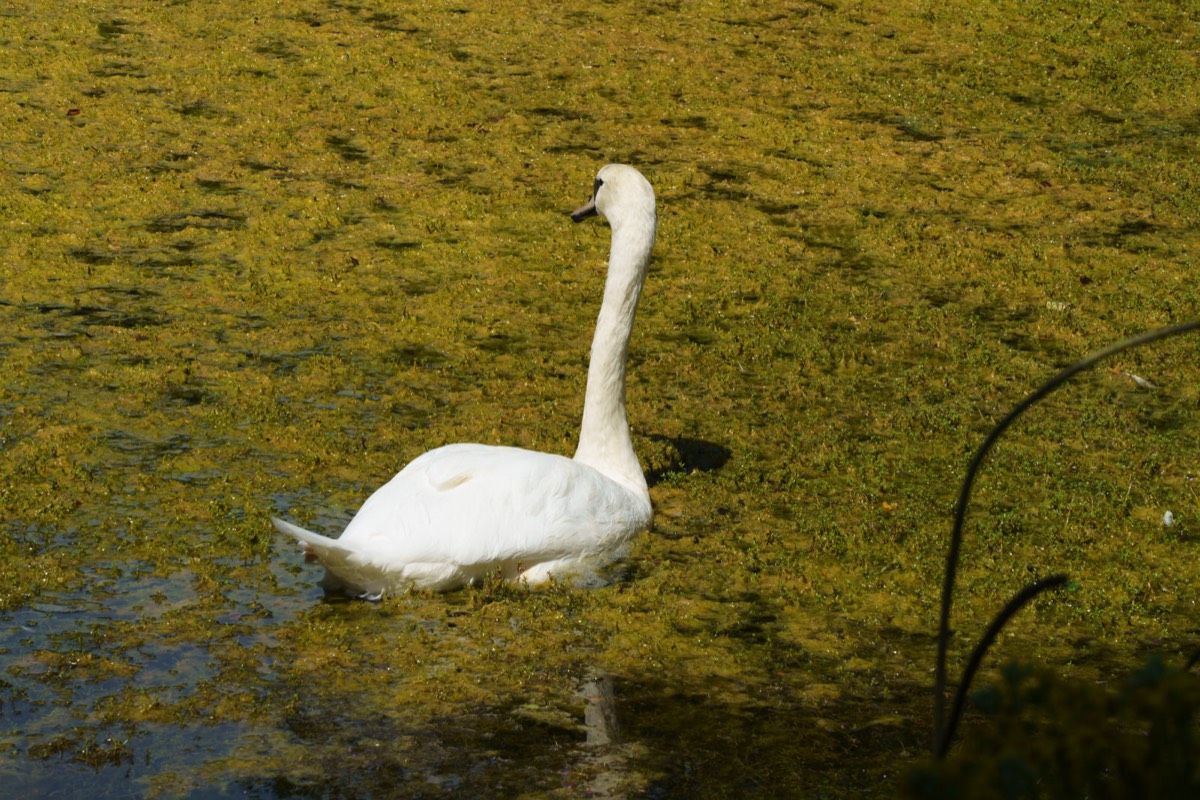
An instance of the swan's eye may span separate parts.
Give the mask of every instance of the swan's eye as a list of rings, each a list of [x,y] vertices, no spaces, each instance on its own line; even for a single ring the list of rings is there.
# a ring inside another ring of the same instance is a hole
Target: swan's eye
[[[594,181],[593,196],[592,194],[593,201],[597,196],[599,191],[604,182],[598,176]]]

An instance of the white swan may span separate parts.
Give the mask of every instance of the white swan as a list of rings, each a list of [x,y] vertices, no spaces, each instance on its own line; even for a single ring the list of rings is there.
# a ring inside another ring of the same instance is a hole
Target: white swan
[[[649,527],[653,515],[647,484],[632,445],[625,408],[626,358],[633,322],[656,233],[655,195],[648,181],[633,167],[611,164],[598,171],[591,200],[570,215],[575,222],[597,213],[608,219],[612,232],[608,273],[592,346],[579,442],[573,458],[515,448],[470,444],[451,444],[420,455],[367,499],[338,540],[315,534],[278,519],[272,519],[278,532],[296,538],[326,569],[325,588],[374,598],[415,587],[447,591],[498,570],[504,577],[533,585],[588,572],[589,567],[619,555],[630,537]]]

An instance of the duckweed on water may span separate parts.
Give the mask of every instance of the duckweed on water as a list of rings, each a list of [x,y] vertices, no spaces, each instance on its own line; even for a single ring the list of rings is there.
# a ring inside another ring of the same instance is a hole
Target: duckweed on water
[[[0,774],[13,791],[81,796],[884,796],[927,744],[937,593],[955,487],[972,451],[995,419],[1054,369],[1127,334],[1199,315],[1196,18],[1177,2],[990,3],[590,4],[296,2],[55,4],[18,0],[0,13],[0,620]],[[968,527],[954,621],[965,638],[1029,577],[1068,570],[1073,588],[1021,616],[993,659],[1042,662],[1074,681],[1123,675],[1149,651],[1182,652],[1196,638],[1198,343],[1182,339],[1130,355],[1067,388],[1009,434],[987,465]],[[368,604],[322,601],[315,570],[270,534],[269,514],[286,512],[316,531],[337,532],[369,492],[421,451],[457,440],[572,452],[608,232],[566,222],[605,161],[634,162],[658,190],[661,234],[631,348],[629,408],[637,449],[652,480],[657,519],[608,588],[524,593],[499,584]],[[610,675],[622,738],[607,748],[586,747],[579,684],[594,674]]]

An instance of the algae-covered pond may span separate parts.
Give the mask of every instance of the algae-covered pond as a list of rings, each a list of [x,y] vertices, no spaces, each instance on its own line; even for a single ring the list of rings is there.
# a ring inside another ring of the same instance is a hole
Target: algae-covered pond
[[[525,3],[280,0],[67,3],[13,0],[0,14],[0,783],[19,797],[892,797],[929,744],[937,602],[956,486],[976,445],[1005,411],[1064,364],[1131,333],[1200,316],[1199,23],[1195,3],[1048,2]],[[1200,638],[1200,337],[1182,337],[1121,355],[1064,388],[1013,428],[987,463],[967,527],[951,651],[952,675],[995,609],[1031,578],[1066,570],[1072,582],[1019,615],[984,668],[984,682],[1015,657],[1096,686],[1115,682],[1152,652],[1179,663]],[[523,591],[499,583],[367,603],[323,598],[317,568],[271,532],[271,514],[335,535],[369,493],[425,449],[463,440],[572,453],[607,248],[607,227],[568,222],[607,161],[634,163],[657,188],[660,236],[630,349],[629,417],[651,488],[656,520],[603,588]],[[605,744],[594,720],[605,709],[619,722]]]

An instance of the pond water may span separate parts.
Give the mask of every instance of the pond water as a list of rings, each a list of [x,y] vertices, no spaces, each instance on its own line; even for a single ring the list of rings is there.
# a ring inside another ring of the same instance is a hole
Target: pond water
[[[1178,4],[765,3],[562,6],[460,2],[407,6],[362,0],[51,4],[18,0],[0,11],[0,735],[0,783],[20,797],[896,797],[904,775],[929,749],[936,607],[955,491],[973,449],[1005,410],[1064,364],[1136,331],[1200,316],[1196,71],[1194,15]],[[1193,336],[1126,354],[1072,383],[1014,429],[989,460],[969,523],[955,616],[952,674],[991,613],[1030,579],[1067,570],[1069,589],[1022,613],[985,669],[1021,657],[1090,684],[1114,681],[1151,652],[1179,661],[1196,640],[1200,348]],[[335,536],[370,492],[425,449],[460,440],[573,452],[609,234],[604,224],[573,226],[565,214],[586,200],[597,168],[609,160],[636,164],[657,188],[661,231],[630,351],[629,411],[636,448],[651,482],[656,521],[601,588],[526,592],[494,581],[443,595],[415,593],[370,604],[323,597],[319,570],[271,532],[272,514]]]

